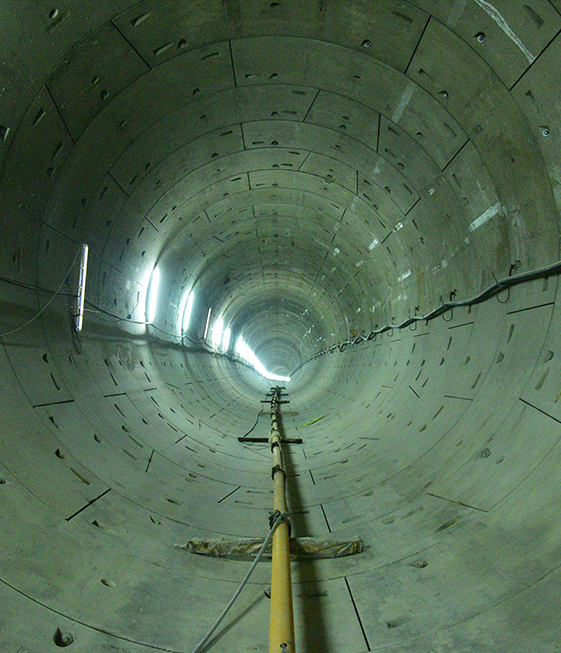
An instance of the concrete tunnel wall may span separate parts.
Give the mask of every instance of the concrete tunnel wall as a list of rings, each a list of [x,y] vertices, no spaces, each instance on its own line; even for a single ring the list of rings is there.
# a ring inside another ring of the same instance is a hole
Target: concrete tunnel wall
[[[237,443],[252,426],[270,384],[247,366],[200,346],[209,307],[252,347],[269,369],[291,370],[316,351],[378,326],[425,314],[451,297],[470,298],[494,281],[558,261],[561,3],[552,1],[324,1],[73,1],[49,4],[24,0],[2,6],[0,88],[0,308],[0,444],[0,651],[42,653],[67,645],[75,652],[190,652],[220,612],[248,568],[244,562],[196,557],[175,546],[192,537],[264,535],[271,501],[268,450]],[[305,440],[289,450],[289,499],[297,536],[363,538],[368,551],[355,557],[293,564],[297,641],[299,651],[552,652],[558,650],[560,590],[560,423],[558,278],[550,275],[505,291],[487,301],[309,362],[293,376],[284,424],[287,435]],[[261,563],[209,650],[267,651],[269,563]],[[84,331],[72,329],[78,253],[83,242],[91,247]],[[155,325],[144,325],[148,281],[156,264],[163,275]],[[179,324],[186,294],[193,288],[195,302],[187,339]],[[259,418],[253,434],[267,436],[268,419]]]

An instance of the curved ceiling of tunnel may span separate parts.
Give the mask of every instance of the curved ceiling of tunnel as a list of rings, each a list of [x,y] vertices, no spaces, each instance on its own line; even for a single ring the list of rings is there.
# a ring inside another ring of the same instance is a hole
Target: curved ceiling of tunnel
[[[553,213],[551,188],[537,142],[542,126],[529,123],[505,85],[518,84],[528,63],[526,51],[487,10],[472,10],[454,25],[411,4],[404,9],[385,2],[374,9],[337,2],[324,8],[326,23],[315,23],[323,8],[298,6],[298,21],[290,6],[264,5],[259,26],[211,5],[195,19],[181,15],[181,4],[161,6],[147,3],[124,12],[80,44],[54,74],[28,113],[29,129],[50,131],[40,168],[46,167],[53,188],[46,212],[44,238],[49,239],[50,229],[91,242],[97,283],[89,287],[118,314],[130,315],[156,263],[162,268],[166,299],[157,321],[173,331],[185,289],[196,287],[199,332],[210,306],[216,319],[226,305],[235,303],[249,325],[253,301],[285,296],[299,302],[302,312],[316,304],[320,319],[326,312],[317,295],[338,309],[337,326],[321,328],[314,340],[297,343],[303,354],[350,335],[344,321],[355,332],[437,306],[444,288],[466,297],[496,276],[506,276],[514,260],[527,267],[557,258],[554,237],[549,251],[532,249],[533,238],[556,230],[545,218]],[[537,53],[556,30],[558,15],[551,8],[539,30],[528,15],[518,30]],[[274,319],[280,321],[295,321],[290,313],[279,311]],[[76,216],[70,233],[62,221],[69,213]]]
[[[158,325],[174,333],[185,292],[194,287],[198,301],[192,334],[201,336],[208,308],[224,316],[272,368],[291,367],[320,347],[380,324],[430,310],[451,295],[467,297],[496,279],[558,259],[558,112],[554,92],[559,61],[560,5],[548,2],[281,2],[128,2],[117,0],[40,11],[34,3],[13,46],[15,52],[31,33],[43,35],[13,63],[27,81],[0,125],[4,183],[1,192],[3,245],[0,258],[5,273],[55,289],[82,240],[92,247],[87,295],[93,304],[114,314],[142,321],[148,280],[155,264],[163,270]],[[325,609],[337,651],[403,646],[406,651],[511,650],[532,619],[538,632],[552,638],[557,617],[537,618],[554,596],[558,555],[538,524],[550,517],[550,487],[541,483],[542,461],[553,478],[559,468],[547,456],[557,434],[545,413],[559,397],[549,365],[557,340],[553,310],[555,283],[521,291],[510,305],[481,306],[473,320],[454,313],[454,341],[441,323],[363,349],[310,362],[296,376],[298,418],[291,416],[290,427],[313,425],[306,452],[294,465],[300,486],[295,521],[307,533],[348,532],[358,526],[374,551],[366,560],[322,566],[318,573],[329,591],[313,593],[314,583],[304,575],[300,594]],[[8,354],[9,364],[33,407],[38,445],[14,450],[35,461],[19,471],[26,487],[72,523],[53,526],[67,537],[57,560],[63,573],[87,589],[80,598],[31,537],[11,544],[13,552],[23,550],[53,585],[45,590],[23,564],[12,571],[22,592],[70,619],[69,628],[118,633],[132,649],[182,650],[194,627],[231,591],[238,567],[175,559],[166,547],[194,532],[258,532],[269,480],[262,452],[242,450],[230,437],[255,416],[256,385],[249,371],[233,372],[227,360],[160,350],[153,342],[153,359],[142,344],[139,363],[110,328],[100,329],[91,313],[83,357],[67,363],[69,345],[57,314],[29,337],[31,354]],[[534,419],[515,402],[534,372],[538,377],[526,397],[540,406]],[[117,577],[114,595],[99,595],[99,546],[109,585]],[[31,498],[23,524],[53,516]],[[174,594],[198,604],[198,615],[185,617]],[[63,371],[62,405],[45,408]],[[186,411],[177,382],[195,386]],[[159,601],[182,626],[162,625]],[[73,466],[64,481],[51,468],[61,460]],[[245,641],[253,644],[251,620],[238,619]],[[542,547],[529,565],[525,555],[537,536]],[[97,479],[76,491],[71,481],[90,475]],[[94,503],[103,518],[93,526],[87,509]],[[39,529],[45,550],[58,536]],[[410,576],[428,565],[431,581]],[[145,334],[130,325],[131,343]],[[534,398],[543,386],[552,402]],[[92,609],[91,595],[108,608]],[[402,601],[397,584],[413,599]],[[27,97],[34,98],[20,123]]]

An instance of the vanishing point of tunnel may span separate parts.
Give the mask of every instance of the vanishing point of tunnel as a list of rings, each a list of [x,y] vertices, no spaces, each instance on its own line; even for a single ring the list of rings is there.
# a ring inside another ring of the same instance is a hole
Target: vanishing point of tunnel
[[[239,442],[240,436],[268,437],[266,392],[281,382],[290,401],[282,406],[284,436],[303,440],[287,449],[288,505],[295,536],[364,541],[365,552],[345,558],[296,561],[291,565],[298,653],[555,653],[561,650],[561,298],[557,298],[561,188],[561,0],[86,0],[3,0],[0,13],[0,653],[191,653],[231,597],[248,568],[248,561],[192,555],[184,546],[192,538],[265,537],[272,498],[269,446]],[[205,650],[266,652],[271,562],[263,560]]]

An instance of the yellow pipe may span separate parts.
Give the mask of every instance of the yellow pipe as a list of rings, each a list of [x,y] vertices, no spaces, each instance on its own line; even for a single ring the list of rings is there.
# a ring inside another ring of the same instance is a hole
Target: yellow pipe
[[[290,560],[290,532],[289,525],[286,521],[282,521],[277,528],[273,536],[271,592],[271,607],[269,653],[295,653],[293,608]],[[274,510],[283,513],[287,512],[285,483],[286,479],[283,467],[281,445],[281,435],[278,429],[277,402],[274,397],[271,403],[271,417],[272,421],[270,441],[273,453],[273,468]]]

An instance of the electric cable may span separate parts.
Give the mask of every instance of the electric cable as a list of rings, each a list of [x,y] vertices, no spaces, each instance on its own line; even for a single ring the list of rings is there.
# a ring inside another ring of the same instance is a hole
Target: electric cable
[[[112,318],[114,321],[107,320],[100,316],[97,318],[104,321],[113,323],[124,322],[146,326],[151,326],[153,329],[170,337],[177,338],[181,341],[185,339],[189,340],[194,346],[199,347],[210,353],[227,359],[234,363],[240,364],[251,369],[255,369],[243,360],[227,353],[219,353],[208,347],[205,347],[205,342],[200,340],[196,340],[185,334],[181,335],[171,333],[157,326],[151,322],[143,321],[125,317],[121,317],[86,300],[85,304],[92,308],[84,309],[88,312],[93,312],[102,314]]]
[[[279,524],[287,518],[287,514],[280,512],[276,517],[276,519],[263,543],[249,569],[233,596],[215,623],[195,648],[192,653],[200,653],[203,649],[210,638],[216,630],[242,591],[262,556],[271,538]]]
[[[255,421],[253,425],[250,429],[250,430],[246,432],[243,436],[240,437],[244,438],[246,437],[256,428],[260,415],[261,417],[261,411],[257,413],[257,416]]]
[[[373,339],[378,335],[394,329],[403,329],[419,321],[430,321],[457,307],[472,306],[485,301],[496,295],[503,290],[533,280],[561,274],[561,260],[548,266],[516,275],[511,274],[504,279],[494,283],[473,297],[468,299],[443,303],[425,315],[409,317],[400,324],[387,324],[379,329],[372,330],[367,336],[360,335],[351,340],[336,344],[313,354],[299,364],[291,374],[291,376],[301,369],[304,365],[318,357],[338,351],[343,353],[350,345],[354,346]],[[0,338],[16,333],[35,321],[49,306],[57,296],[77,297],[72,293],[62,293],[61,289],[73,268],[80,253],[81,248],[76,254],[72,263],[56,291],[43,288],[22,282],[0,275],[0,281],[39,292],[53,292],[53,295],[44,307],[27,322],[13,330],[0,334]],[[107,315],[117,322],[125,322],[147,326],[151,326],[155,330],[172,338],[187,339],[194,344],[204,348],[204,343],[193,339],[185,334],[179,335],[168,332],[150,322],[135,320],[131,318],[118,316],[86,300],[85,304],[91,307],[87,312],[95,312]],[[236,358],[222,354],[234,362],[245,362]],[[519,268],[519,262],[511,266],[510,271]],[[132,311],[138,307],[139,301]]]
[[[100,313],[114,319],[111,321],[99,316],[99,319],[112,323],[123,322],[140,325],[151,326],[153,329],[171,337],[177,338],[181,340],[185,338],[196,344],[200,344],[199,342],[190,337],[185,334],[181,335],[169,332],[157,326],[151,322],[139,320],[134,320],[131,318],[119,316],[90,302],[91,301],[86,300],[85,304],[92,308],[84,309],[88,312],[93,313]],[[138,304],[133,308],[133,312],[137,309]]]
[[[408,318],[400,324],[387,324],[378,329],[372,330],[368,336],[359,336],[353,340],[337,344],[313,354],[299,364],[291,374],[291,377],[306,364],[322,355],[335,353],[336,351],[344,352],[348,346],[372,340],[378,335],[394,329],[403,329],[419,321],[430,321],[457,307],[472,306],[486,301],[505,289],[510,291],[511,287],[533,280],[561,274],[561,260],[548,266],[516,275],[512,275],[494,283],[473,297],[463,300],[445,302],[424,316],[413,316]],[[511,271],[517,267],[511,266]]]
[[[42,309],[41,309],[28,321],[16,328],[8,332],[0,333],[0,338],[2,338],[11,335],[20,331],[28,326],[44,313],[57,296],[62,295],[61,290],[69,275],[77,261],[78,257],[82,250],[80,248],[77,252],[69,268],[58,287],[51,297]],[[73,294],[70,296],[74,297],[77,296]],[[5,278],[1,280],[5,281]],[[68,296],[68,293],[64,294]]]
[[[252,446],[250,447],[246,444],[244,444],[242,440],[238,438],[238,443],[245,449],[263,457],[269,457],[261,452],[270,449],[269,444],[259,447]],[[240,438],[245,438],[250,435],[256,427],[260,416],[264,414],[260,411],[257,415],[255,422],[249,431]]]
[[[52,294],[54,291],[51,289],[44,288],[6,277],[4,275],[0,275],[0,282],[1,282],[31,290]],[[65,292],[60,292],[58,296],[66,296],[73,297],[77,296],[73,293]]]

